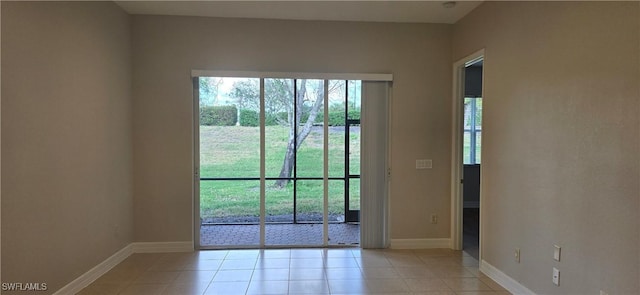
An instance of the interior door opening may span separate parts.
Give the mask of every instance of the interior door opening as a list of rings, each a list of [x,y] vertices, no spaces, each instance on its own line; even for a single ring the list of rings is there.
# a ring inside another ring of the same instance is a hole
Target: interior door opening
[[[358,246],[360,237],[359,225],[360,195],[360,117],[362,80],[330,80],[282,78],[195,77],[194,84],[197,100],[197,151],[199,222],[199,244],[201,248],[244,247],[319,246],[323,245]]]
[[[463,136],[462,145],[463,173],[462,177],[463,181],[463,208],[462,219],[463,245],[462,249],[472,257],[479,259],[480,237],[480,200],[481,166],[482,115],[482,93],[483,59],[479,58],[465,65],[464,72],[464,93],[462,131]]]

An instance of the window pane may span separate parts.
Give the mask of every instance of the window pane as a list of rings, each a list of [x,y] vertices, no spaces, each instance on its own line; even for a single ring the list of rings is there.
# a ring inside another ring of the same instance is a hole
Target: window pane
[[[361,99],[362,85],[362,81],[358,80],[349,80],[348,83],[348,119],[355,119],[360,120],[361,116]]]
[[[355,179],[355,178],[349,180],[349,210],[360,210],[360,179]]]
[[[329,83],[329,150],[329,177],[344,177],[345,173],[345,115],[345,98],[346,84],[344,80],[330,80]]]
[[[481,142],[482,134],[479,130],[476,134],[476,155],[475,153],[476,159],[476,164],[480,164],[481,162]]]
[[[200,181],[200,213],[203,223],[259,223],[259,218],[260,205],[259,196],[260,181],[243,181],[235,180],[233,181]]]
[[[360,125],[353,125],[349,127],[349,175],[360,175],[360,155],[361,149],[360,145],[361,141],[360,134]]]
[[[265,171],[265,177],[279,177],[282,171],[285,177],[291,177],[293,169],[293,150],[287,151],[288,144],[293,142],[292,132],[290,132],[293,126],[293,79],[265,79]],[[273,185],[269,182],[266,186]],[[287,159],[284,158],[287,154]],[[290,165],[283,165],[286,163]]]
[[[297,107],[301,110],[297,112],[300,116],[297,130],[298,136],[297,140],[299,147],[296,158],[296,173],[297,177],[323,177],[324,173],[324,131],[323,127],[324,117],[324,80],[311,80],[301,79],[297,81]]]
[[[297,180],[297,222],[307,222],[322,223],[323,209],[323,205],[324,185],[323,180]]]
[[[258,125],[248,125],[238,118],[238,113],[247,113],[255,117],[259,117],[259,79],[237,78],[222,78],[204,77],[199,79],[200,87],[199,91],[200,95],[200,171],[201,177],[259,177],[259,153],[260,133]]]
[[[463,134],[463,164],[472,164],[470,160],[470,132],[466,131]]]
[[[340,222],[344,221],[345,207],[345,187],[344,189],[345,181],[343,180],[329,180],[329,206],[328,210],[329,214],[328,222]]]

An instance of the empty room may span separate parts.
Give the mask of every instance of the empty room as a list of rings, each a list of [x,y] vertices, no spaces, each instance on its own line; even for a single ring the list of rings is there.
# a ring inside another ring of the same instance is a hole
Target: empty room
[[[609,294],[640,294],[640,2],[414,1],[1,1],[1,13],[1,237],[1,294]]]

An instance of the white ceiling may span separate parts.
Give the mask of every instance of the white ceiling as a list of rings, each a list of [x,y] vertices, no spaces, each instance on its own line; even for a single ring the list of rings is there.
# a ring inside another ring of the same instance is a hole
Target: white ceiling
[[[130,14],[167,15],[248,18],[273,19],[303,20],[354,21],[417,23],[443,23],[452,24],[456,22],[479,5],[483,1],[457,1],[454,8],[445,8],[442,4],[447,1],[114,1]]]

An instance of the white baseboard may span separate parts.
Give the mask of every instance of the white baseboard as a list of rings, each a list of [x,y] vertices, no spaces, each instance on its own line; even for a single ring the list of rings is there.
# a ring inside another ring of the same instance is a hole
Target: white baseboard
[[[443,248],[450,248],[451,244],[451,240],[448,238],[440,238],[438,239],[392,239],[391,242],[390,248],[395,249],[420,249]]]
[[[482,260],[480,264],[480,271],[499,284],[504,288],[513,294],[520,295],[535,295],[535,293],[501,271],[484,260]]]
[[[132,254],[134,253],[132,244],[129,244],[105,260],[82,275],[54,293],[54,295],[75,294],[79,292],[124,260]]]
[[[480,208],[480,201],[464,201],[463,204],[463,208]]]
[[[194,246],[193,242],[189,241],[185,241],[183,242],[136,242],[132,243],[134,253],[157,253],[180,252],[190,252],[194,251]]]
[[[76,294],[96,280],[132,254],[137,253],[156,253],[179,252],[189,252],[194,251],[194,244],[190,241],[185,242],[135,242],[128,245],[82,275],[54,293],[56,295]]]

